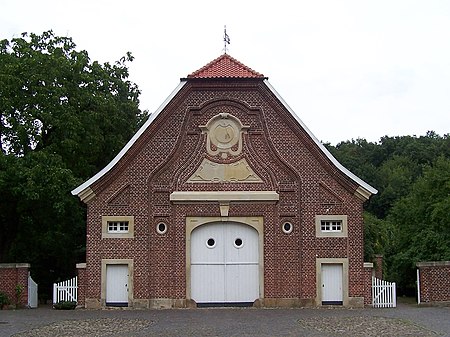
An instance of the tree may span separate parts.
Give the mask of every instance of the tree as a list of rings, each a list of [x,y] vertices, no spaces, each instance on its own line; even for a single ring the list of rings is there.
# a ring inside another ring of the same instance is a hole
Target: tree
[[[84,261],[85,229],[85,208],[69,191],[105,166],[120,150],[136,131],[146,115],[139,110],[139,88],[129,81],[127,63],[134,59],[129,52],[114,64],[91,62],[86,51],[78,51],[71,38],[55,36],[51,30],[40,35],[23,33],[20,38],[0,41],[0,164],[0,222],[2,233],[0,237],[0,262],[30,262],[33,275],[40,284],[40,289],[44,290],[58,279],[73,275],[76,262]]]
[[[125,63],[133,60],[132,54],[128,53],[113,65],[106,63],[91,62],[86,51],[77,51],[72,38],[55,36],[51,30],[40,35],[23,33],[22,38],[0,41],[0,110],[2,111],[0,127],[0,143],[3,153],[21,156],[35,150],[44,150],[60,155],[62,159],[77,177],[88,178],[106,165],[132,135],[144,116],[139,109],[139,91],[137,86],[128,80],[128,70]]]
[[[450,159],[441,155],[432,166],[425,167],[423,175],[412,185],[410,193],[397,201],[393,207],[388,217],[390,222],[394,224],[396,232],[394,241],[390,250],[389,259],[392,278],[397,281],[401,290],[408,293],[414,288],[415,276],[415,264],[420,261],[429,261],[450,260]]]
[[[334,147],[328,144],[327,146],[335,157],[350,170],[378,189],[378,194],[373,196],[366,202],[364,219],[365,229],[365,239],[364,244],[366,261],[371,261],[374,254],[382,254],[386,257],[384,266],[388,280],[397,281],[400,294],[415,294],[415,265],[418,261],[441,260],[450,260],[450,201],[449,197],[450,169],[448,162],[450,157],[450,138],[448,134],[441,137],[431,130],[423,136],[382,137],[379,143],[369,143],[362,139],[342,142]]]
[[[366,211],[365,211],[363,215],[364,223],[364,261],[373,261],[374,255],[379,254],[385,255],[387,251],[388,247],[392,246],[393,234],[393,226],[387,220],[383,220],[378,218],[374,215]]]
[[[3,242],[2,256],[4,261],[30,263],[33,276],[39,282],[42,294],[51,292],[49,286],[57,279],[74,273],[74,267],[77,262],[84,261],[85,229],[84,209],[76,198],[70,195],[70,189],[81,181],[74,177],[70,169],[66,168],[59,155],[50,154],[45,151],[34,151],[20,158],[6,155],[2,155],[3,159],[15,162],[7,164],[5,170],[1,169],[0,184],[0,192],[7,192],[8,198],[7,203],[1,203],[1,212],[6,212],[2,220]]]

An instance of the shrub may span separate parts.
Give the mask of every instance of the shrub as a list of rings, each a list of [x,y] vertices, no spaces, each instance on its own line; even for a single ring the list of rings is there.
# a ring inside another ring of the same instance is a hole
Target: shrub
[[[17,284],[15,288],[15,302],[16,308],[19,308],[21,304],[20,302],[21,300],[22,295],[24,288],[24,286],[19,284]]]
[[[53,305],[54,309],[59,310],[72,310],[76,308],[76,302],[74,301],[58,301],[60,302],[56,303]]]
[[[6,293],[2,292],[0,292],[0,309],[3,309],[4,306],[10,305],[11,302],[10,301]]]

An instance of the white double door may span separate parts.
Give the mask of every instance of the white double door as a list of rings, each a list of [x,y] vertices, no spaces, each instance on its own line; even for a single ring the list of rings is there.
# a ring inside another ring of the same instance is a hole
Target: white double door
[[[222,222],[203,225],[192,231],[191,238],[191,298],[198,303],[251,303],[259,298],[259,259],[258,232],[253,228],[244,224],[229,222]]]

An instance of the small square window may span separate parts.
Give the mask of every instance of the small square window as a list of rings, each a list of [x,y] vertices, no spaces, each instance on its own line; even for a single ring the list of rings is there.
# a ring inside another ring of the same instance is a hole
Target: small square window
[[[134,238],[134,216],[102,216],[102,238]]]
[[[347,237],[348,230],[347,227],[347,215],[334,215],[328,214],[326,215],[316,215],[315,219],[316,225],[316,237]]]
[[[342,220],[331,221],[327,220],[321,220],[321,231],[324,232],[342,232]]]
[[[108,233],[128,233],[129,227],[129,222],[127,221],[109,221],[107,222],[108,226]]]

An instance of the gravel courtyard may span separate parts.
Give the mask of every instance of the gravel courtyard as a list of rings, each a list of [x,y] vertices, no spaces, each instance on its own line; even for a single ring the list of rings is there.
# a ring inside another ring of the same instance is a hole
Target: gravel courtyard
[[[342,308],[298,309],[280,309],[230,308],[159,310],[137,310],[121,309],[58,311],[48,307],[26,310],[12,310],[0,311],[0,336],[15,336],[20,337],[39,336],[189,336],[352,336],[412,336],[417,337],[450,336],[450,307],[419,308],[410,304],[400,304],[396,309],[346,309]]]

